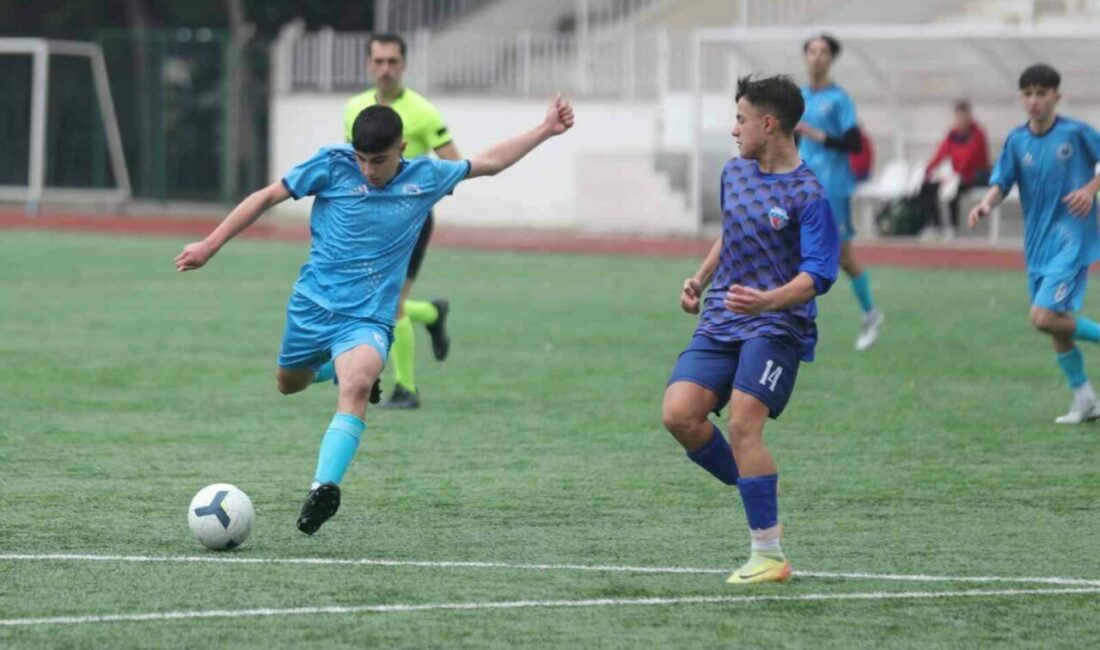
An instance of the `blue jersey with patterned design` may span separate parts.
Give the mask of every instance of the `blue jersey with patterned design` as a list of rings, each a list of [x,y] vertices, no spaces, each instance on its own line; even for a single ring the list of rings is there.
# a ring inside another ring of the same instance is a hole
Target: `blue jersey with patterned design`
[[[1089,265],[1100,258],[1100,240],[1097,235],[1097,208],[1095,204],[1084,218],[1072,216],[1063,200],[1066,195],[1084,186],[1096,176],[1096,165],[1100,162],[1100,134],[1090,126],[1079,121],[1059,116],[1049,130],[1041,135],[1033,134],[1026,123],[1009,134],[990,181],[1006,194],[1017,184],[1025,217],[1024,246],[1028,269],[1034,273],[1054,274]]]
[[[311,245],[309,260],[302,267],[293,291],[334,313],[368,319],[392,327],[400,292],[415,243],[432,206],[452,191],[469,174],[470,162],[420,158],[402,161],[398,173],[382,188],[370,186],[360,170],[350,144],[321,148],[316,155],[292,169],[281,181],[295,200],[307,195],[315,197],[310,219]]]
[[[723,214],[723,232],[719,262],[704,300],[704,306],[696,332],[718,341],[735,342],[760,337],[785,339],[800,350],[802,360],[812,360],[817,339],[816,302],[812,300],[786,310],[747,315],[732,312],[724,306],[724,295],[733,284],[767,291],[783,286],[803,272],[812,276],[817,294],[824,294],[836,279],[839,259],[838,233],[825,192],[805,162],[792,172],[771,174],[761,172],[755,160],[736,158],[728,162],[723,171],[720,197]]]
[[[858,126],[855,105],[845,91],[834,83],[816,91],[806,84],[801,89],[805,105],[802,121],[824,132],[831,137],[840,138],[848,131]],[[852,196],[855,186],[855,176],[851,168],[848,151],[830,147],[803,136],[799,144],[800,155],[813,171],[824,188],[828,197],[836,199]]]

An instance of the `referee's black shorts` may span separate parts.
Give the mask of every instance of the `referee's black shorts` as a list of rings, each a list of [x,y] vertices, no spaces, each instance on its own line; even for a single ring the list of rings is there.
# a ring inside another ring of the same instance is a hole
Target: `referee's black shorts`
[[[434,213],[430,211],[422,229],[417,242],[414,248],[407,270],[406,279],[415,280],[425,257],[434,225]]]

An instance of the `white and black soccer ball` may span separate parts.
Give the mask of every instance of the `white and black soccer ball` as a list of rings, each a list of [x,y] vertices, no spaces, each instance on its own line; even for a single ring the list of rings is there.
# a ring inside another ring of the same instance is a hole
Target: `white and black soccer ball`
[[[207,548],[215,550],[228,550],[236,548],[243,544],[250,535],[254,520],[254,510],[250,498],[238,488],[230,484],[218,483],[203,488],[193,498],[188,510],[188,524],[196,540]]]

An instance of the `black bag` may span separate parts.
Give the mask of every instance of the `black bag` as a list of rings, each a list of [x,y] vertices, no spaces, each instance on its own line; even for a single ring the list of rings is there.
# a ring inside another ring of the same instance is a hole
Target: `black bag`
[[[890,200],[878,213],[875,220],[879,234],[886,236],[910,236],[917,235],[924,227],[928,221],[925,209],[919,197],[902,197]]]

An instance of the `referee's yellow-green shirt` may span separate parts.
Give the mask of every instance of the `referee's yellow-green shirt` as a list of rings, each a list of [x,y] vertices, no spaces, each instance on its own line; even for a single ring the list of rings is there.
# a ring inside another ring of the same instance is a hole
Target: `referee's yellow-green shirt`
[[[404,158],[413,158],[427,155],[437,148],[451,142],[452,137],[439,112],[428,100],[406,87],[390,105],[401,117],[403,124],[403,136],[407,146],[404,153]],[[376,104],[376,90],[372,88],[351,98],[346,105],[345,114],[345,138],[349,143],[352,139],[352,129],[355,119],[363,109]]]

